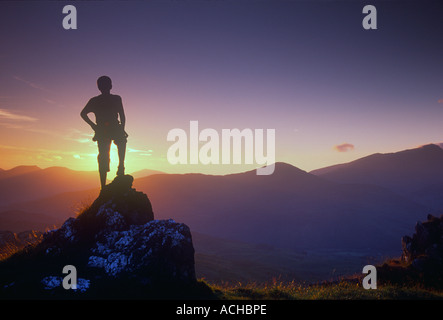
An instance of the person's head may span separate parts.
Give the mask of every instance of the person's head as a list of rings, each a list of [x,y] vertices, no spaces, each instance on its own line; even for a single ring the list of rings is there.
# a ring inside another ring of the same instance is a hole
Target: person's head
[[[103,93],[109,92],[107,93],[109,93],[112,88],[112,83],[111,79],[107,76],[102,76],[98,78],[97,83],[98,89]]]

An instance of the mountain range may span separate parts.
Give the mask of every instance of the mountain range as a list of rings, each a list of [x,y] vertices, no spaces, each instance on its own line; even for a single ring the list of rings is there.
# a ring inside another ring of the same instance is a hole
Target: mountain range
[[[277,163],[274,174],[269,176],[256,176],[255,171],[223,176],[211,176],[199,174],[171,175],[155,175],[136,180],[134,185],[149,195],[157,215],[162,219],[172,218],[188,224],[195,231],[221,237],[254,243],[260,243],[294,249],[333,249],[374,251],[387,250],[395,250],[398,246],[400,236],[414,225],[416,221],[427,210],[424,206],[416,203],[401,195],[380,186],[336,183],[311,174],[284,163]]]
[[[417,202],[437,210],[443,208],[443,167],[443,149],[439,146],[435,144],[422,145],[423,146],[398,152],[385,154],[377,153],[348,163],[331,166],[311,171],[310,173],[335,182],[356,184],[375,185],[387,188],[397,193],[405,196]]]
[[[186,174],[169,174],[153,171],[140,172],[134,182],[134,187],[148,195],[152,203],[156,219],[171,219],[187,224],[200,240],[209,236],[219,240],[217,246],[224,246],[223,242],[247,243],[260,248],[280,248],[289,252],[328,252],[351,252],[368,255],[397,253],[401,251],[400,240],[403,235],[411,233],[416,222],[443,207],[439,195],[443,190],[443,151],[438,145],[426,145],[418,148],[387,154],[376,154],[347,163],[307,172],[286,163],[276,163],[274,174],[267,176],[258,176],[255,171],[224,175]],[[42,230],[44,226],[50,228],[61,223],[95,198],[99,192],[96,172],[79,172],[63,168],[20,167],[10,170],[0,170],[0,230],[20,231],[24,228]],[[206,254],[212,249],[205,247]]]

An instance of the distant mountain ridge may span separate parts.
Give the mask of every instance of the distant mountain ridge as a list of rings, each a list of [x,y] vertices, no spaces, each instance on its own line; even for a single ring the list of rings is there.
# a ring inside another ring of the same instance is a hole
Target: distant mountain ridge
[[[161,171],[149,169],[145,169],[137,171],[136,171],[130,174],[135,178],[139,178],[155,174],[164,174],[166,173]]]
[[[43,170],[37,166],[18,166],[8,170],[0,169],[0,179],[8,178],[20,175],[25,174],[36,171]]]
[[[311,171],[309,172],[315,175],[335,181],[350,183],[360,183],[381,185],[401,190],[405,192],[417,190],[422,187],[433,183],[442,181],[443,175],[443,149],[434,144],[429,144],[414,149],[410,149],[398,152],[382,154],[378,153],[367,156],[348,163],[331,166]]]
[[[399,237],[413,225],[419,216],[426,211],[424,207],[386,189],[375,186],[338,184],[316,176],[284,163],[276,163],[274,174],[269,176],[257,176],[254,171],[223,176],[211,176],[199,174],[167,175],[157,175],[135,180],[136,188],[148,194],[157,207],[162,219],[171,218],[181,222],[185,222],[195,231],[221,237],[247,242],[268,244],[289,248],[330,248],[376,250],[389,250],[398,248]]]
[[[274,174],[267,176],[257,176],[256,170],[226,175],[208,175],[196,173],[180,174],[157,173],[143,177],[145,170],[134,182],[134,187],[149,196],[159,219],[171,219],[188,225],[193,233],[209,235],[196,238],[205,242],[209,239],[226,239],[235,243],[247,243],[244,255],[252,254],[248,248],[261,248],[253,251],[268,256],[263,250],[270,248],[287,252],[329,252],[331,270],[341,268],[332,260],[345,254],[349,262],[359,266],[362,256],[401,254],[399,247],[401,237],[405,234],[410,234],[416,221],[422,220],[436,208],[429,203],[441,201],[439,185],[435,184],[442,169],[440,163],[442,151],[438,146],[429,145],[418,148],[389,154],[375,154],[352,162],[308,172],[286,163],[276,162]],[[76,216],[74,207],[87,205],[100,193],[97,172],[79,172],[63,168],[46,168],[32,171],[0,180],[0,230],[12,229],[20,233],[20,224],[27,229],[35,227],[42,231],[46,222],[50,228],[54,224],[61,224],[69,217]],[[311,255],[303,256],[294,254],[287,257],[287,261],[293,258],[305,260],[311,268],[319,260]],[[403,193],[390,187],[399,185],[413,191],[416,182],[425,187],[416,191]],[[206,270],[217,263],[207,260],[214,256],[204,252],[199,256],[206,264]],[[268,268],[267,261],[255,257],[247,262]],[[209,250],[222,246],[218,240],[209,245],[197,247]],[[377,168],[385,173],[380,176],[372,173]],[[301,260],[293,265],[302,267],[306,263]],[[226,268],[231,262],[232,256],[227,255]],[[357,180],[340,180],[342,172],[345,177]],[[369,180],[377,177],[383,184]],[[321,272],[329,274],[327,265]],[[337,180],[325,175],[336,174]],[[242,258],[236,258],[239,264],[244,264]],[[348,174],[349,167],[356,172]],[[236,253],[238,257],[242,256],[241,250]]]
[[[420,180],[414,177],[427,177],[433,181],[435,173],[440,174],[440,158],[443,164],[443,150],[434,144],[391,154],[375,154],[350,163],[327,168],[309,173],[286,163],[278,162],[273,175],[257,176],[255,170],[228,175],[182,174],[156,174],[136,179],[133,186],[149,195],[158,210],[161,219],[171,219],[188,224],[195,231],[219,237],[259,244],[260,243],[289,248],[325,248],[367,250],[371,251],[396,250],[401,236],[408,233],[411,226],[431,211],[430,207],[386,186],[371,182],[369,178],[384,178],[392,176],[403,180],[393,180],[401,185]],[[58,214],[66,218],[68,204],[83,200],[85,196],[99,191],[96,173],[91,172],[84,176],[68,169],[52,169],[48,168],[16,177],[0,180],[0,191],[5,190],[0,196],[11,205],[2,211],[15,209],[27,212],[50,213],[54,216]],[[48,186],[35,192],[35,186],[39,186],[43,178]],[[355,170],[342,178],[338,173]],[[82,184],[81,188],[74,189],[76,179]],[[373,173],[377,168],[383,172],[381,176]],[[423,171],[421,163],[428,163]],[[69,188],[64,185],[71,178]],[[15,182],[5,186],[4,181]],[[364,181],[366,171],[370,177]],[[337,175],[337,179],[332,178],[333,173]]]
[[[19,174],[11,175],[0,179],[0,204],[4,206],[15,202],[19,202],[36,199],[64,192],[82,190],[97,186],[98,176],[96,172],[80,171],[76,171],[62,167],[53,167],[42,169],[35,167],[35,169],[27,170]]]
[[[428,144],[414,149],[410,149],[398,152],[382,154],[378,153],[347,163],[327,167],[311,171],[310,173],[334,182],[360,184],[366,184],[375,185],[387,188],[402,195],[408,196],[418,202],[432,207],[435,209],[443,209],[443,168],[443,149],[439,146],[435,144]]]

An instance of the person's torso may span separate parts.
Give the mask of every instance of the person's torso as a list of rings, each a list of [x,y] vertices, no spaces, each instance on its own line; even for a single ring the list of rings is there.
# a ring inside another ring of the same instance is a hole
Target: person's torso
[[[96,118],[96,122],[98,126],[113,126],[119,124],[118,118],[118,114],[120,110],[121,106],[121,98],[116,95],[108,94],[110,95],[100,95],[93,98],[93,108],[92,108]]]

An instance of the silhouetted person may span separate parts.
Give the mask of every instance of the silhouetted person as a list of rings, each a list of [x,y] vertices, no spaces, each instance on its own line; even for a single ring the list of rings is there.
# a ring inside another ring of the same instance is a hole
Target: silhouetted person
[[[81,112],[81,116],[91,127],[96,132],[92,141],[97,141],[98,147],[98,163],[101,186],[102,190],[106,183],[107,174],[110,170],[110,148],[113,140],[118,149],[119,165],[117,175],[124,175],[124,164],[126,149],[127,138],[128,136],[125,131],[125,124],[126,120],[121,97],[110,93],[112,86],[112,82],[110,78],[106,76],[101,76],[97,81],[98,88],[101,92],[101,95],[91,98]],[[89,113],[95,113],[96,123],[93,122],[88,116]]]

